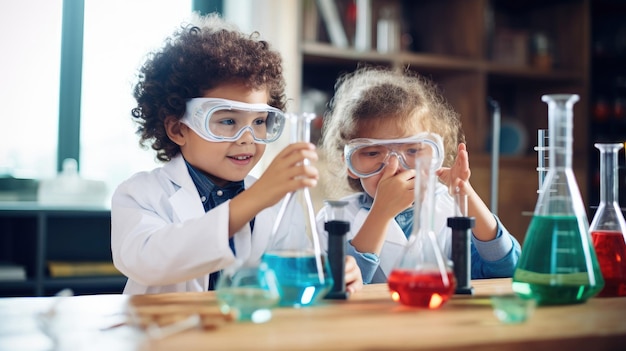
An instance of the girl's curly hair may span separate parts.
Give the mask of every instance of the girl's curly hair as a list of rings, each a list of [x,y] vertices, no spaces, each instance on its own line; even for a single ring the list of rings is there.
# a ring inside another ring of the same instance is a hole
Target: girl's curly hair
[[[179,146],[169,139],[165,129],[165,119],[169,116],[181,119],[185,112],[186,102],[192,98],[203,96],[203,92],[225,83],[241,83],[252,89],[267,89],[270,97],[267,103],[284,111],[286,102],[281,55],[272,49],[267,41],[260,40],[257,32],[247,35],[239,31],[236,26],[225,21],[217,14],[202,16],[194,13],[189,23],[182,25],[173,35],[166,39],[163,47],[149,54],[147,59],[139,70],[138,81],[133,89],[137,105],[131,112],[139,126],[137,132],[140,136],[139,144],[143,147],[151,146],[157,153],[156,158],[161,161],[169,161],[180,152]]]
[[[343,157],[344,146],[367,128],[375,128],[379,125],[393,123],[401,129],[415,125],[422,130],[437,133],[443,138],[445,157],[442,165],[451,166],[456,156],[458,143],[465,141],[459,116],[445,100],[433,82],[408,70],[402,71],[373,67],[360,67],[356,71],[345,74],[338,79],[335,85],[335,93],[329,105],[329,110],[325,113],[320,149],[328,163],[328,176],[338,180],[327,183],[335,189],[327,189],[331,193],[347,189],[341,185],[345,178],[350,190],[360,192],[364,191],[359,179],[353,179],[348,176]]]

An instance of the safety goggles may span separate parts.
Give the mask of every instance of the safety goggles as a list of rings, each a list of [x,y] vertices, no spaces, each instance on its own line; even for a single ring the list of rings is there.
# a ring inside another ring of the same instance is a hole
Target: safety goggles
[[[250,132],[255,142],[264,144],[276,141],[281,135],[285,125],[285,116],[282,111],[266,104],[252,104],[216,98],[191,98],[186,105],[186,111],[181,121],[188,126],[201,137],[208,141],[215,142],[232,142],[238,140],[246,131]]]
[[[418,162],[426,157],[431,158],[430,166],[435,169],[441,167],[443,160],[443,151],[444,151],[442,139],[439,135],[432,133],[425,132],[411,137],[398,139],[378,139],[360,138],[351,140],[344,148],[344,156],[348,167],[352,173],[361,178],[365,178],[373,176],[381,172],[388,163],[391,156],[397,157],[401,166],[406,169],[415,169]]]

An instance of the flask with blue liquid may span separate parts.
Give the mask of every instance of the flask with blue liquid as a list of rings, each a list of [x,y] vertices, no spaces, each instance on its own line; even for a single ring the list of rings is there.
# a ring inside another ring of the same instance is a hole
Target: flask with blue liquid
[[[310,192],[308,188],[303,188],[289,194],[283,199],[276,223],[273,229],[271,239],[262,259],[275,273],[280,289],[280,297],[279,306],[303,307],[311,305],[320,300],[327,294],[333,285],[333,280],[327,256],[322,253],[318,236],[315,214]],[[315,114],[309,113],[286,114],[291,123],[291,142],[310,142],[310,122],[315,118]]]

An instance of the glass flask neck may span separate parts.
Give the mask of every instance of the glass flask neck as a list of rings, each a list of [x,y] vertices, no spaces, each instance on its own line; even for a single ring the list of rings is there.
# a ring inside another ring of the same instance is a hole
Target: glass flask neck
[[[618,185],[617,168],[618,170],[618,152],[624,146],[620,143],[615,143],[607,144],[597,143],[593,145],[600,151],[600,204],[610,204],[617,203]]]
[[[305,113],[300,114],[292,113],[285,115],[291,121],[290,141],[291,143],[302,142],[310,142],[310,128],[312,121],[316,118],[316,114],[312,113]],[[309,165],[310,161],[306,158],[304,161],[304,165]],[[308,188],[304,188],[304,192],[308,193]]]
[[[316,219],[311,195],[308,187],[304,187],[287,194],[281,203],[268,244],[262,259],[276,274],[278,284],[281,288],[281,295],[279,305],[297,307],[308,306],[323,298],[333,285],[333,280],[326,254],[322,252],[319,240]],[[304,113],[286,115],[290,122],[291,143],[310,141],[310,124],[316,114]],[[309,161],[304,159],[305,164]]]
[[[291,142],[310,142],[310,127],[311,123],[317,116],[313,113],[302,113],[300,114],[287,114],[287,118],[289,118],[291,122]]]
[[[414,214],[414,223],[411,236],[425,235],[434,230],[435,180],[434,170],[430,169],[431,159],[428,157],[416,160],[416,170],[414,194],[415,199],[413,208]]]
[[[549,151],[549,170],[555,170],[557,171],[572,167],[573,126],[573,104],[580,100],[578,94],[554,94],[552,95],[543,95],[541,100],[548,104],[548,111],[549,123],[548,128],[550,144]]]

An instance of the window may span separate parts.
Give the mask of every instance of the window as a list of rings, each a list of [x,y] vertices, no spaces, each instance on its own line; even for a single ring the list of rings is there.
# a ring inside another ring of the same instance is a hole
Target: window
[[[192,8],[191,1],[171,0],[130,0],[85,0],[81,123],[80,162],[80,173],[85,178],[103,180],[107,183],[110,194],[114,191],[118,184],[138,171],[149,170],[160,165],[156,160],[154,151],[141,149],[138,144],[139,137],[135,134],[136,124],[132,121],[131,110],[136,105],[132,93],[136,73],[147,53],[161,46],[163,42],[189,14]]]
[[[3,49],[0,62],[0,99],[3,108],[0,117],[3,132],[0,141],[0,177],[31,178],[53,177],[56,172],[56,160],[59,102],[59,87],[61,36],[62,0],[40,0],[22,1],[0,0],[0,45]]]
[[[191,1],[171,0],[132,0],[111,0],[107,1],[85,0],[82,90],[81,102],[80,173],[85,178],[106,181],[110,194],[119,183],[137,171],[148,170],[157,166],[154,151],[140,149],[130,113],[134,105],[132,90],[136,72],[147,52],[161,46],[164,40],[192,10]],[[63,11],[63,0],[32,0],[27,2],[0,0],[0,45],[6,49],[0,60],[0,94],[3,107],[0,117],[4,132],[0,142],[0,177],[46,179],[56,176],[57,161],[61,43]]]
[[[135,104],[132,91],[137,71],[147,53],[162,46],[163,42],[190,13],[193,8],[202,12],[222,11],[222,1],[218,0],[84,0],[81,96],[70,96],[70,100],[79,98],[81,102],[79,160],[81,176],[88,179],[106,181],[110,197],[119,183],[139,171],[150,170],[161,165],[156,160],[154,151],[140,148],[135,124],[130,113]],[[62,25],[64,0],[32,0],[28,1],[0,0],[0,41],[5,53],[0,58],[0,92],[2,107],[0,118],[4,132],[0,141],[0,178],[12,177],[42,180],[55,177],[57,172],[59,140],[59,106],[60,81]],[[237,0],[235,17],[248,6],[249,0]],[[0,193],[0,201],[14,201]],[[75,4],[75,0],[65,0],[67,6]]]

